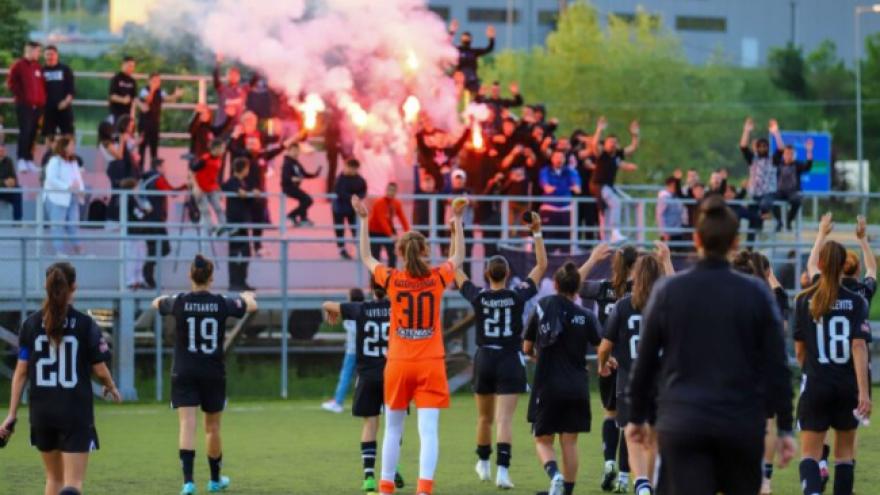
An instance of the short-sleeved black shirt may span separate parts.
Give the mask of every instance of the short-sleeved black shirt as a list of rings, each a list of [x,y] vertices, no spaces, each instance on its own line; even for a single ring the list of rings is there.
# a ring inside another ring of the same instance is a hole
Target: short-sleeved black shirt
[[[877,279],[870,277],[865,277],[861,282],[857,278],[849,277],[843,278],[843,286],[852,291],[855,292],[865,298],[870,308],[874,296],[877,290]]]
[[[19,359],[28,363],[29,396],[30,404],[30,421],[32,426],[64,428],[94,426],[93,397],[91,379],[92,365],[110,360],[109,347],[96,323],[87,315],[69,307],[61,341],[56,346],[47,335],[43,325],[43,311],[38,311],[25,320],[19,336]]]
[[[812,293],[798,298],[796,305],[794,340],[805,343],[807,351],[803,369],[808,381],[820,382],[836,386],[855,386],[856,378],[851,349],[852,341],[856,339],[868,340],[871,332],[867,319],[868,313],[867,303],[862,296],[841,286],[836,302],[828,313],[816,322],[810,313]]]
[[[600,328],[598,320],[594,314],[585,310],[570,300],[560,295],[553,295],[542,298],[538,303],[535,314],[530,321],[530,333],[537,336],[538,360],[534,380],[535,395],[540,399],[578,399],[588,397],[588,379],[586,354],[590,345],[597,346],[600,340]],[[557,320],[561,323],[562,329],[554,343],[546,346],[541,345],[544,330],[554,325]]]
[[[591,178],[591,183],[600,186],[608,185],[612,187],[615,183],[616,177],[620,164],[625,159],[625,155],[623,149],[619,149],[613,153],[609,153],[602,151],[595,159],[596,166]]]
[[[131,107],[137,97],[137,83],[132,77],[122,72],[118,72],[110,81],[109,94],[120,96],[130,96],[129,104],[124,104],[111,101],[109,105],[111,115],[115,117],[130,114]]]
[[[618,299],[610,280],[600,280],[598,281],[588,280],[583,283],[579,296],[584,300],[588,300],[595,301],[598,307],[597,313],[600,323],[604,326]],[[629,294],[632,290],[632,282],[628,280],[625,294]]]
[[[172,375],[203,378],[221,378],[225,376],[224,349],[226,323],[227,317],[242,318],[246,311],[246,304],[241,297],[228,297],[208,292],[189,292],[163,298],[160,302],[159,309],[161,315],[174,315],[176,334]]]
[[[632,297],[628,295],[620,300],[615,306],[605,324],[603,338],[614,344],[613,354],[618,363],[617,382],[617,393],[623,393],[628,386],[631,367],[638,355],[638,345],[640,338],[640,331],[642,318],[641,313],[634,308],[632,302]]]
[[[470,302],[475,312],[477,333],[476,342],[478,346],[489,346],[517,350],[521,349],[523,328],[523,314],[526,302],[537,294],[537,287],[532,279],[528,278],[512,289],[492,290],[477,287],[469,280],[464,283],[460,289],[462,296]]]
[[[388,345],[388,335],[390,324],[390,301],[386,300],[378,301],[341,303],[341,314],[345,325],[352,324],[356,327],[356,369],[360,378],[369,380],[382,381],[384,372]]]

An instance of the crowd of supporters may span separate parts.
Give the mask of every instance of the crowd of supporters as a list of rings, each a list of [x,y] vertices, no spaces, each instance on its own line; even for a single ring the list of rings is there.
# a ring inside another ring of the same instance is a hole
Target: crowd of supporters
[[[602,116],[591,129],[562,134],[557,119],[548,117],[544,104],[527,104],[516,82],[509,83],[505,92],[500,81],[485,83],[479,77],[478,60],[494,48],[494,29],[487,29],[488,46],[474,48],[471,33],[462,33],[456,46],[460,57],[452,75],[464,106],[480,105],[482,118],[465,122],[461,132],[438,128],[423,114],[414,133],[414,161],[418,171],[411,220],[395,197],[399,186],[393,182],[374,208],[383,217],[371,223],[377,251],[385,250],[390,262],[395,257],[389,243],[410,226],[446,225],[447,203],[438,202],[432,219],[430,201],[418,196],[439,194],[513,197],[503,208],[500,201],[473,201],[464,222],[468,239],[479,229],[487,255],[494,254],[503,225],[516,225],[525,211],[539,211],[552,249],[567,250],[575,222],[580,241],[604,240],[617,243],[627,240],[620,228],[624,197],[616,185],[618,173],[638,170],[631,160],[641,144],[638,120],[629,123],[627,141],[607,132],[609,122]],[[280,190],[297,205],[286,216],[294,226],[312,226],[308,211],[314,202],[301,183],[322,175],[323,169],[308,171],[298,158],[308,138],[294,104],[270,89],[265,78],[256,72],[244,83],[240,69],[232,64],[223,71],[223,57],[218,55],[213,75],[217,112],[205,104],[198,105],[190,123],[189,170],[187,183],[173,184],[167,179],[159,152],[163,103],[177,101],[184,92],[164,87],[160,74],[150,74],[143,88],[135,78],[137,61],[127,56],[109,83],[107,117],[98,127],[99,149],[105,160],[107,177],[113,189],[140,191],[189,191],[185,209],[206,234],[251,236],[252,242],[230,242],[230,251],[244,257],[262,254],[262,228],[249,226],[270,223],[266,183],[269,178],[280,181]],[[74,241],[83,199],[83,182],[76,165],[82,166],[73,140],[75,81],[74,71],[60,62],[57,47],[47,46],[41,66],[41,45],[28,42],[23,55],[10,69],[7,84],[14,96],[19,130],[15,165],[0,144],[0,189],[17,189],[19,173],[39,173],[46,188],[68,191],[45,195],[46,211],[59,237],[54,244],[59,253],[78,253],[82,248]],[[755,124],[748,118],[739,145],[749,170],[749,180],[741,190],[728,182],[727,169],[718,169],[704,185],[696,170],[677,171],[667,179],[657,198],[656,221],[660,236],[673,244],[686,240],[699,202],[712,194],[739,201],[733,208],[749,225],[750,239],[763,228],[763,220],[775,213],[778,229],[790,228],[800,205],[801,176],[812,168],[812,142],[808,142],[806,161],[798,161],[794,148],[783,141],[775,120],[768,125],[777,151],[771,154],[768,139],[750,140]],[[323,134],[327,165],[327,192],[334,194],[332,214],[339,255],[347,260],[346,229],[354,229],[355,217],[349,198],[366,196],[367,185],[351,152],[342,145],[337,110],[329,108],[324,116]],[[133,243],[132,267],[128,285],[155,287],[152,271],[155,257],[168,253],[167,242]],[[124,208],[130,222],[164,222],[168,217],[165,197],[132,194],[133,201]],[[0,201],[12,203],[14,219],[21,219],[21,193],[0,191]],[[118,220],[123,209],[117,193],[104,206],[106,219]],[[47,142],[40,167],[33,160],[39,129]],[[247,264],[234,269],[236,285],[246,288]],[[132,231],[153,235],[166,235],[165,228],[134,227]],[[779,201],[788,202],[787,218],[781,218]],[[458,26],[452,23],[449,36],[454,40]],[[282,156],[277,177],[273,164]],[[337,176],[340,158],[344,165]]]

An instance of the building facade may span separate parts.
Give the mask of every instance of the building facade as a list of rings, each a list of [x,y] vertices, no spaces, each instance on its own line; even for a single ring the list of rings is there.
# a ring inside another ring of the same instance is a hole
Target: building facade
[[[694,63],[703,63],[720,53],[728,62],[746,67],[756,67],[764,64],[771,49],[793,42],[809,52],[827,38],[835,43],[841,56],[849,63],[854,59],[855,6],[869,4],[869,0],[592,0],[605,24],[610,14],[630,19],[639,8],[659,17],[664,27],[678,35],[687,58]],[[458,19],[462,31],[471,31],[478,46],[485,42],[485,27],[493,23],[498,31],[496,43],[499,48],[521,49],[543,44],[547,35],[554,29],[561,2],[557,0],[429,0],[430,8],[446,19]],[[869,13],[860,16],[862,36],[880,31],[880,14]]]

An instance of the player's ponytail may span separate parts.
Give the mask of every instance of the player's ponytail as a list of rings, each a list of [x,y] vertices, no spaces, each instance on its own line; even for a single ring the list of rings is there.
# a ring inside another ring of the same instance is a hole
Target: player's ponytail
[[[627,292],[627,287],[631,272],[639,256],[638,250],[634,246],[628,245],[616,251],[612,259],[612,264],[611,269],[612,273],[611,280],[611,285],[617,299],[621,299]]]
[[[430,274],[430,268],[423,258],[427,256],[428,251],[426,238],[420,233],[412,231],[403,235],[398,242],[398,252],[403,257],[405,270],[409,276],[416,278],[427,278]]]
[[[844,247],[835,241],[827,241],[820,250],[818,262],[821,274],[818,282],[803,292],[800,296],[812,294],[810,313],[814,320],[818,320],[830,311],[833,305],[837,300],[846,257],[846,251]]]
[[[198,286],[205,286],[209,284],[213,278],[214,266],[212,262],[200,254],[197,254],[192,262],[190,270],[190,278],[193,283]]]
[[[554,280],[558,292],[563,295],[568,296],[574,296],[578,291],[580,287],[581,281],[580,275],[577,267],[574,263],[569,261],[560,267],[554,274]]]
[[[63,336],[65,322],[71,295],[73,293],[76,279],[76,272],[72,265],[66,262],[60,262],[52,265],[47,269],[45,283],[46,297],[42,305],[43,323],[47,336],[54,345],[59,345]]]
[[[649,298],[654,285],[663,275],[664,271],[661,264],[654,255],[641,256],[636,263],[633,270],[634,275],[633,280],[632,303],[635,310],[640,311],[644,309]]]

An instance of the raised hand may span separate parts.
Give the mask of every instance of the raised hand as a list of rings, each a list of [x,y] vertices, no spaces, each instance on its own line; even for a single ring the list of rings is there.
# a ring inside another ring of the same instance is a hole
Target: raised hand
[[[631,135],[638,135],[640,132],[640,126],[638,120],[634,120],[630,123],[629,127],[629,131]]]
[[[746,132],[751,133],[754,129],[754,123],[753,118],[749,117],[745,120],[744,124],[743,129]]]
[[[534,212],[530,212],[530,218],[529,229],[534,234],[540,233],[542,225],[540,215]]]
[[[519,85],[517,82],[511,82],[509,86],[509,90],[513,95],[519,94],[520,90]]]
[[[805,142],[804,145],[805,149],[807,152],[811,152],[814,148],[814,142],[812,138],[808,138]]]
[[[496,37],[496,31],[494,25],[490,25],[487,27],[486,32],[486,36],[491,39]]]
[[[461,196],[454,199],[452,203],[453,215],[456,218],[462,218],[464,214],[465,208],[468,206],[469,202],[468,198]]]
[[[775,119],[770,119],[768,126],[768,127],[770,133],[775,134],[779,132],[779,125],[777,120]]]
[[[449,31],[453,33],[457,32],[459,25],[457,19],[452,19],[449,25]]]
[[[601,116],[598,120],[597,123],[597,129],[600,133],[601,132],[608,128],[606,127],[608,126],[608,122],[605,116]]]
[[[822,216],[820,223],[819,230],[820,235],[824,236],[828,236],[833,230],[833,219],[831,213],[827,213]]]
[[[860,215],[857,218],[856,235],[857,239],[861,240],[865,238],[867,229],[866,220],[864,216]]]

